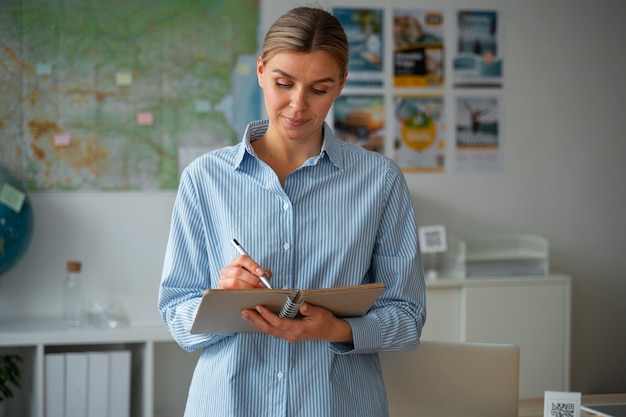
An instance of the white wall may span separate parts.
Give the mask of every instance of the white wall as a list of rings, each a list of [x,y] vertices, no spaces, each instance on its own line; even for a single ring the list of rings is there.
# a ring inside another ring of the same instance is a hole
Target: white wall
[[[420,224],[444,223],[450,232],[460,235],[488,232],[522,232],[542,234],[550,240],[552,269],[573,275],[572,362],[572,390],[585,392],[626,392],[626,302],[626,258],[621,247],[626,235],[626,188],[623,183],[626,176],[626,141],[623,135],[626,127],[626,55],[622,45],[626,30],[623,20],[626,4],[623,0],[519,0],[391,0],[382,7],[439,7],[445,10],[450,20],[456,7],[487,7],[500,9],[505,41],[504,109],[503,138],[505,145],[504,170],[496,174],[457,174],[451,169],[442,174],[406,174],[413,195]],[[122,297],[135,321],[157,320],[156,297],[174,193],[168,192],[151,193],[32,193],[36,221],[33,243],[23,261],[0,280],[0,319],[61,314],[60,290],[66,259],[77,258],[85,262],[84,272],[92,288],[102,292],[113,291]],[[287,9],[305,2],[269,0],[263,4],[263,26]],[[345,1],[333,5],[381,7],[377,0]],[[452,97],[448,87],[445,95]]]
[[[0,279],[0,319],[21,317],[60,316],[62,311],[62,287],[65,270],[65,262],[70,259],[77,259],[83,262],[82,274],[86,284],[86,292],[99,299],[114,298],[122,301],[132,319],[138,322],[159,320],[156,302],[164,251],[169,230],[169,224],[175,192],[159,192],[155,193],[31,193],[30,197],[34,208],[35,226],[32,242],[27,253],[19,264]]]

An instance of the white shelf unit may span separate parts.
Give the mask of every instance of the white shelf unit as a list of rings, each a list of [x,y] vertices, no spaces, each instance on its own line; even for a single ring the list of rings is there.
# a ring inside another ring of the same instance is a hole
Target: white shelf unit
[[[546,390],[569,391],[571,296],[571,277],[560,274],[551,274],[544,277],[529,277],[445,278],[427,282],[427,299],[428,317],[422,336],[422,340],[499,343],[517,344],[520,348],[520,397],[541,397]]]
[[[44,361],[46,353],[127,350],[131,351],[131,417],[151,417],[177,415],[182,415],[184,404],[192,370],[198,355],[188,353],[180,349],[164,326],[159,324],[108,329],[88,327],[73,329],[65,329],[59,320],[27,320],[0,324],[0,353],[19,353],[24,359],[20,365],[22,376],[22,388],[14,390],[15,398],[6,402],[8,416],[14,415],[34,417],[44,417]]]

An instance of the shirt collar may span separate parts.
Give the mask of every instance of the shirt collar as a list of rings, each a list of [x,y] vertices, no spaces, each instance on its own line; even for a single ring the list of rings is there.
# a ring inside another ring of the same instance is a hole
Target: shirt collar
[[[269,124],[269,120],[260,120],[249,123],[244,133],[243,138],[238,150],[234,165],[235,170],[239,167],[243,161],[246,153],[255,158],[258,158],[251,144],[251,142],[261,137],[267,131]],[[343,170],[344,166],[343,155],[339,141],[328,124],[324,122],[323,127],[324,137],[321,150],[320,155],[311,160],[311,164],[316,164],[326,154],[330,161],[339,169]]]
[[[338,169],[343,170],[344,168],[344,163],[343,154],[340,143],[339,139],[337,139],[332,130],[325,121],[323,126],[324,132],[324,138],[322,146],[322,156],[325,152],[329,159]]]

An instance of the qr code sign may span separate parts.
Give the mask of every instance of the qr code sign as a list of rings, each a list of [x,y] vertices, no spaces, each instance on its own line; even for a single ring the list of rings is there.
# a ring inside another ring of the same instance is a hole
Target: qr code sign
[[[447,249],[446,234],[444,225],[432,225],[430,226],[421,226],[418,230],[420,249],[422,253],[426,253],[445,252]]]
[[[544,413],[544,417],[580,417],[580,402],[581,394],[572,392],[563,392],[545,391]]]
[[[575,417],[575,403],[571,402],[559,402],[557,403],[552,403],[551,406],[550,417]]]
[[[425,233],[425,237],[424,238],[426,242],[426,246],[432,247],[433,246],[440,246],[441,244],[441,235],[439,232],[435,231],[429,231]]]

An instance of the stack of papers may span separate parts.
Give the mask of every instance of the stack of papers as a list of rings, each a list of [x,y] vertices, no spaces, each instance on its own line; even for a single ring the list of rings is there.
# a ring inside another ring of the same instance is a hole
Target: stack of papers
[[[548,242],[542,236],[517,234],[503,234],[499,235],[491,235],[477,236],[466,239],[467,250],[466,255],[466,277],[493,277],[516,276],[545,276],[549,274]]]

